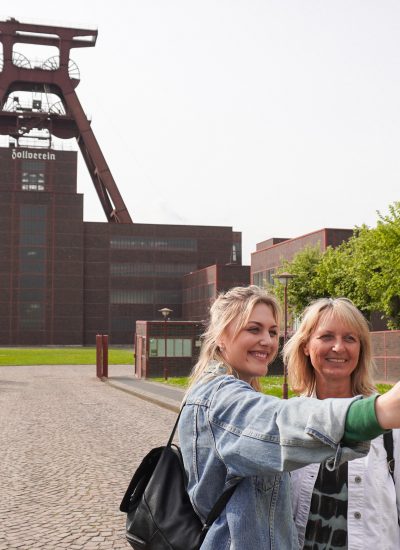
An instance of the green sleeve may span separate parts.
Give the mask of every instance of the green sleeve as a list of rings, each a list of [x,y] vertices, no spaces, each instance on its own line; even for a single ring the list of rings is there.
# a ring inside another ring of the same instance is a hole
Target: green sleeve
[[[366,441],[374,438],[384,433],[386,430],[382,429],[378,422],[375,411],[375,401],[378,395],[373,395],[373,396],[357,400],[352,403],[347,413],[345,425],[345,430],[342,442],[347,443],[358,441]]]

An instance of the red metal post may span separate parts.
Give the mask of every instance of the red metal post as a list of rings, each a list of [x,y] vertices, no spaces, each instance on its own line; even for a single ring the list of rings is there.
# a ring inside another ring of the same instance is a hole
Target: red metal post
[[[102,335],[102,352],[103,363],[102,376],[106,378],[108,378],[108,335]]]
[[[286,344],[287,340],[287,310],[288,306],[287,301],[287,280],[285,281],[284,292],[284,345]],[[283,385],[283,399],[288,399],[288,394],[287,371],[287,366],[284,364],[283,370],[284,368],[283,376],[284,374]]]
[[[167,380],[168,378],[168,368],[167,364],[168,360],[167,355],[167,319],[165,316],[164,323],[164,348],[165,346],[164,353],[164,379]]]
[[[384,349],[384,369],[385,381],[389,380],[388,379],[387,364],[387,357],[386,336],[386,332],[383,333]]]
[[[98,334],[97,336],[96,334],[96,374],[98,378],[102,378],[102,363],[103,365],[102,356],[102,335]]]

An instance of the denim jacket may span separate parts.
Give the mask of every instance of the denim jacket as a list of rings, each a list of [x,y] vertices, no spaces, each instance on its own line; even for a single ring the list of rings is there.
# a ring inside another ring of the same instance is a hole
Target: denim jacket
[[[233,484],[239,484],[219,518],[213,523],[201,546],[201,550],[259,550],[270,549],[287,550],[298,549],[298,539],[291,506],[289,472],[310,463],[326,461],[328,467],[333,469],[344,461],[365,456],[370,448],[368,443],[355,444],[352,449],[341,445],[347,411],[353,399],[320,400],[308,398],[298,398],[285,401],[256,392],[250,385],[229,375],[213,377],[194,386],[189,393],[182,411],[178,427],[180,444],[188,480],[188,490],[193,506],[203,521],[223,491]]]

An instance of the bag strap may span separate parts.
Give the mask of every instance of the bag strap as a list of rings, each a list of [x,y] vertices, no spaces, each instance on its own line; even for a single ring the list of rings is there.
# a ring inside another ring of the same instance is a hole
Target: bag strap
[[[387,457],[387,461],[389,472],[392,477],[394,483],[394,471],[395,465],[394,452],[393,433],[391,429],[390,431],[386,432],[383,434],[384,446],[386,451]]]
[[[237,484],[224,491],[222,495],[220,496],[207,516],[204,524],[203,525],[202,532],[204,532],[203,537],[204,537],[207,531],[215,520],[217,519],[226,505],[236,488]],[[178,424],[185,402],[184,402],[180,410],[174,426],[167,444],[167,446],[171,446]]]
[[[384,446],[386,451],[387,457],[387,463],[389,472],[392,478],[394,484],[395,484],[394,473],[395,464],[394,453],[394,449],[393,434],[392,430],[384,433],[383,436]],[[398,523],[400,527],[400,517],[398,517]]]
[[[169,448],[172,444],[173,439],[176,431],[181,414],[185,403],[183,403],[178,415],[171,433],[169,439],[167,443],[167,445]]]
[[[203,526],[202,531],[207,531],[215,520],[217,519],[225,507],[227,503],[236,489],[237,484],[225,490],[219,498],[209,513]]]

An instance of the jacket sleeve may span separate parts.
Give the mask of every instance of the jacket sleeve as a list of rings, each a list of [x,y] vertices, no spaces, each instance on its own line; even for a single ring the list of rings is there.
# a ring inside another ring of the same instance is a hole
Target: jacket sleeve
[[[209,423],[218,453],[232,475],[246,476],[294,470],[307,464],[326,461],[328,469],[334,469],[344,461],[365,456],[369,449],[369,443],[356,443],[342,446],[341,441],[343,437],[347,412],[354,399],[331,399],[319,400],[311,398],[293,398],[289,400],[283,400],[256,392],[247,384],[231,377],[224,377],[213,397],[209,411]]]

